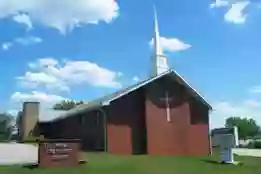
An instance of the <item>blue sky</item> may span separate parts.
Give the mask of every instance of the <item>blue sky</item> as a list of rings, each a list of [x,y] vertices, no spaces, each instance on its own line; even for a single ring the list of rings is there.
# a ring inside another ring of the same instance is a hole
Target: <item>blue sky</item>
[[[59,0],[55,1],[49,0],[0,0],[0,64],[2,71],[0,87],[0,110],[13,113],[21,107],[21,102],[25,100],[40,100],[46,107],[62,99],[90,100],[134,83],[140,80],[147,78],[150,70],[150,57],[152,52],[150,44],[153,34],[153,2],[157,8],[162,47],[169,58],[169,65],[178,72],[213,105],[214,110],[211,114],[211,127],[222,126],[226,117],[233,116],[245,116],[255,118],[261,125],[261,83],[260,76],[261,58],[261,38],[260,34],[261,4],[257,1],[221,0],[213,1],[199,0],[195,1],[187,0],[178,1],[168,0],[163,1],[157,0],[132,1],[116,0]]]

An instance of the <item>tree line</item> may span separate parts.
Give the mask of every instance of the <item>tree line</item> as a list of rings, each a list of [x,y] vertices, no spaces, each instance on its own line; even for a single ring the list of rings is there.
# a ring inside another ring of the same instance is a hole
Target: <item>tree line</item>
[[[254,119],[250,118],[232,117],[226,118],[225,127],[231,128],[229,127],[237,126],[238,128],[239,139],[243,140],[252,139],[257,139],[261,138],[261,128]]]
[[[80,101],[68,100],[64,100],[60,102],[55,104],[53,107],[54,110],[69,110],[78,106],[79,105],[84,104],[84,101]]]
[[[12,135],[13,127],[12,122],[14,118],[10,114],[6,113],[0,113],[0,142],[6,140],[8,140],[11,136]]]

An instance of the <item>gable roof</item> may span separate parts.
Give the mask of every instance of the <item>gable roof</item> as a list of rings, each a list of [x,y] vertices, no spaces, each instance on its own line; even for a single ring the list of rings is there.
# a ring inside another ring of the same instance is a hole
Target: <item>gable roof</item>
[[[87,103],[79,105],[76,107],[60,114],[56,119],[51,120],[51,122],[59,120],[68,117],[68,116],[72,116],[85,111],[90,110],[104,106],[108,105],[115,100],[116,100],[130,93],[131,92],[136,90],[149,84],[154,81],[163,77],[170,74],[177,78],[179,83],[180,83],[190,90],[194,96],[198,97],[202,103],[203,103],[210,109],[212,109],[211,105],[206,101],[202,95],[201,95],[184,80],[177,72],[173,70],[169,70],[159,75],[140,82],[131,86],[127,87],[108,95],[102,97],[91,101]]]

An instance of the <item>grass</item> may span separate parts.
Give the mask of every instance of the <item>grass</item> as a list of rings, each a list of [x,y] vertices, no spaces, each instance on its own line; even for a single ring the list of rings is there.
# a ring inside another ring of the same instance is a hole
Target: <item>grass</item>
[[[146,156],[118,156],[102,154],[91,154],[85,154],[89,162],[76,168],[45,169],[32,169],[24,168],[20,166],[0,166],[0,173],[13,174],[42,174],[46,173],[51,174],[94,174],[176,174],[242,174],[250,174],[261,173],[261,158],[247,157],[236,157],[236,161],[240,161],[244,164],[238,166],[228,165],[219,165],[217,156],[213,157],[168,157]]]

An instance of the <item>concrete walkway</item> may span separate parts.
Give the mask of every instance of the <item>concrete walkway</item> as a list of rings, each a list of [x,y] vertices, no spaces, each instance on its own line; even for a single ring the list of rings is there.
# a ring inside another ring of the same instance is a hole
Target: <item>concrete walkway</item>
[[[0,143],[0,165],[7,165],[20,164],[24,164],[37,163],[38,157],[38,147],[33,145],[28,144],[10,143]]]
[[[250,156],[257,157],[261,157],[261,149],[253,149],[239,148],[235,148],[234,150],[233,148],[233,153],[240,156]]]

